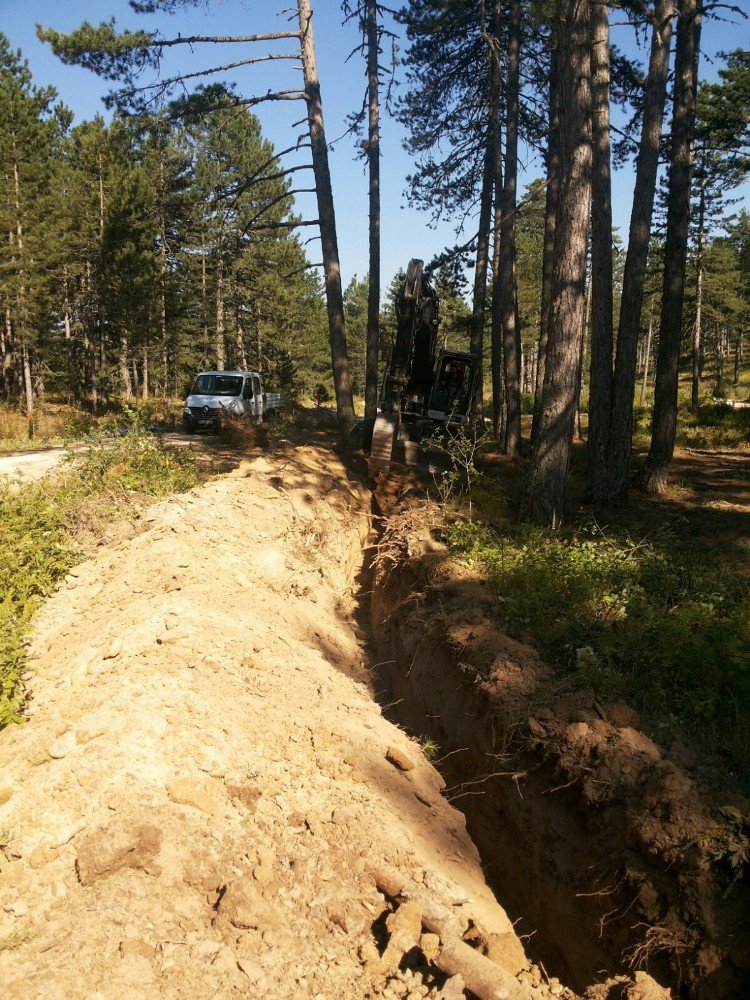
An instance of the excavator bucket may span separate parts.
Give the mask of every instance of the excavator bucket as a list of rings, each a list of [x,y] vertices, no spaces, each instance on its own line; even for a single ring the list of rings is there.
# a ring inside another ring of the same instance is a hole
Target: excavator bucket
[[[390,468],[393,446],[398,430],[398,422],[395,414],[379,414],[376,419],[373,431],[369,461],[369,467],[370,475],[374,477],[381,473],[387,474]]]

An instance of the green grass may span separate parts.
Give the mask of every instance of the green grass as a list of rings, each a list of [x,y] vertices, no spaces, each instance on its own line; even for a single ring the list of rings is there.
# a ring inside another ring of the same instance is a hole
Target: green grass
[[[724,404],[716,403],[707,397],[700,402],[697,412],[692,411],[687,396],[681,395],[679,403],[676,442],[678,446],[703,450],[728,449],[740,449],[750,446],[750,409],[734,409]],[[641,447],[649,447],[651,431],[651,407],[636,405],[634,411],[634,445]]]
[[[133,510],[133,504],[187,490],[208,478],[211,468],[200,463],[192,451],[166,449],[152,436],[136,430],[123,438],[95,443],[87,455],[64,468],[59,474],[18,489],[0,480],[0,588],[0,727],[21,719],[24,701],[25,646],[34,612],[81,556],[79,538],[84,530],[89,533]]]
[[[750,577],[718,565],[710,554],[683,552],[667,531],[636,542],[622,532],[602,532],[595,524],[582,524],[565,535],[519,525],[509,527],[501,536],[480,523],[457,519],[447,528],[446,537],[453,555],[484,573],[496,591],[501,626],[514,637],[529,632],[541,644],[546,660],[574,685],[590,688],[601,698],[624,698],[639,710],[651,731],[664,742],[678,737],[721,757],[745,781],[750,777]]]

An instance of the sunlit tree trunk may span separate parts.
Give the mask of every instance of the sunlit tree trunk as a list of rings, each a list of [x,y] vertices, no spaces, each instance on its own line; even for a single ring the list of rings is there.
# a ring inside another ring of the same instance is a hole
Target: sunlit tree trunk
[[[216,371],[224,371],[226,362],[225,347],[224,289],[224,275],[222,246],[220,242],[217,252],[216,297],[215,344]]]
[[[32,420],[34,409],[34,399],[31,366],[29,351],[28,346],[24,340],[22,347],[22,370],[25,405],[25,412],[28,419]],[[32,436],[31,430],[29,435]]]
[[[506,92],[507,96],[506,147],[501,220],[499,278],[503,308],[503,346],[506,404],[506,419],[504,449],[505,455],[519,455],[521,439],[521,402],[520,398],[521,360],[521,342],[515,286],[515,239],[516,219],[518,138],[520,72],[520,2],[513,0],[510,11]]]
[[[123,399],[128,402],[132,396],[132,385],[129,364],[129,347],[127,335],[123,334],[120,338],[119,365],[119,370]]]
[[[363,441],[365,449],[369,450],[376,416],[378,392],[378,371],[381,269],[380,256],[380,138],[378,9],[376,0],[367,0],[366,18],[368,90],[368,144],[367,148],[369,175],[369,276],[365,376],[365,404]]]
[[[551,58],[549,93],[549,116],[547,158],[547,176],[542,273],[542,287],[537,371],[535,383],[535,394],[531,436],[532,445],[536,441],[541,414],[544,378],[548,340],[552,286],[552,271],[554,259],[555,234],[560,182],[559,169],[559,112],[557,94],[558,85],[557,50],[555,45]]]
[[[739,385],[741,368],[743,356],[743,331],[740,329],[737,334],[737,337],[735,349],[734,370],[733,385],[735,386]]]
[[[591,245],[591,280],[586,302],[592,313],[588,440],[588,499],[596,502],[606,492],[607,458],[610,425],[613,367],[613,292],[610,97],[611,82],[609,22],[606,0],[591,0],[592,37],[591,60],[592,84],[592,137],[593,143]]]
[[[493,435],[497,441],[504,440],[505,426],[505,401],[503,367],[503,305],[499,275],[502,220],[502,200],[503,178],[502,145],[500,44],[501,30],[501,0],[494,0],[491,19],[491,30],[487,37],[490,59],[490,106],[489,111],[490,141],[492,145],[492,162],[494,205],[491,316],[492,421]]]
[[[526,519],[555,528],[562,522],[564,511],[564,491],[570,455],[576,404],[582,330],[590,207],[592,154],[591,134],[590,27],[588,0],[558,0],[560,142],[560,191],[556,230],[549,338],[539,430],[535,443],[521,513]]]
[[[307,112],[321,236],[333,377],[339,423],[346,434],[352,429],[355,420],[345,330],[345,322],[335,213],[326,140],[312,20],[313,15],[310,0],[298,0],[298,10]]]
[[[689,220],[693,138],[702,5],[699,0],[679,0],[675,76],[675,89],[672,131],[664,273],[659,343],[656,368],[651,444],[643,476],[643,487],[649,493],[660,493],[665,490],[676,438],[678,375],[681,339]]]
[[[484,158],[477,239],[477,247],[473,287],[470,341],[470,351],[478,360],[479,371],[477,385],[477,392],[474,404],[474,417],[481,422],[483,415],[483,364],[482,366],[487,285],[487,279],[489,264],[489,246],[492,217],[493,184],[494,179],[492,143],[488,142]]]
[[[608,455],[608,493],[599,499],[610,504],[623,504],[627,498],[630,474],[633,410],[636,377],[635,362],[639,337],[648,251],[657,179],[661,133],[665,105],[674,14],[674,0],[655,0],[649,68],[644,98],[644,110],[623,283],[614,374]]]
[[[142,376],[141,391],[143,400],[149,398],[149,361],[148,348],[144,347],[143,353],[142,370]]]
[[[702,332],[703,280],[703,257],[705,232],[706,178],[702,172],[699,183],[700,188],[698,228],[696,251],[696,309],[692,343],[692,362],[691,407],[694,413],[698,410],[700,392],[701,370]]]
[[[238,368],[243,371],[247,370],[247,361],[245,348],[244,331],[242,323],[242,319],[239,307],[236,312],[235,329],[235,344]]]
[[[641,385],[639,402],[642,407],[644,403],[645,393],[647,384],[653,334],[653,298],[649,312],[649,319],[646,346],[642,381]]]

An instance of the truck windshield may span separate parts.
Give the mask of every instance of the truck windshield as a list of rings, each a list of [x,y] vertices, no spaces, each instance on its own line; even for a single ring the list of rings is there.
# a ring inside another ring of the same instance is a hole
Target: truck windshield
[[[242,390],[243,380],[241,376],[227,376],[215,374],[203,374],[198,376],[191,390],[191,395],[234,396],[239,396]]]

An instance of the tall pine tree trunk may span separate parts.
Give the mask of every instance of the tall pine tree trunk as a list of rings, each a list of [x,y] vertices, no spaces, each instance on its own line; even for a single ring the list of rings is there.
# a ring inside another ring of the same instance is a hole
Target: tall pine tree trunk
[[[226,359],[225,352],[225,330],[224,307],[224,276],[222,247],[220,241],[217,258],[215,328],[215,344],[216,370],[221,371],[225,370]]]
[[[365,449],[369,451],[377,409],[380,300],[380,167],[379,44],[377,0],[367,0],[366,21],[368,89],[368,144],[367,148],[369,175],[369,275],[365,378],[365,404],[363,441]]]
[[[305,84],[306,103],[321,236],[333,377],[339,423],[346,434],[351,430],[355,422],[346,338],[342,287],[334,205],[326,140],[312,20],[311,0],[298,0],[298,13],[301,36],[301,52]]]
[[[521,342],[516,295],[515,272],[515,247],[519,102],[520,74],[520,3],[515,0],[511,5],[507,59],[507,84],[506,151],[502,202],[500,245],[499,278],[503,311],[503,346],[506,400],[506,420],[504,446],[504,454],[514,456],[520,453],[521,431],[520,380],[521,376]]]
[[[547,175],[542,272],[542,286],[537,370],[534,390],[535,394],[531,435],[532,446],[537,436],[542,407],[543,388],[549,332],[556,221],[559,196],[559,126],[557,48],[555,44],[551,59],[549,91],[549,119],[547,157]]]
[[[10,307],[6,305],[4,313],[4,322],[3,327],[0,331],[0,349],[1,361],[0,376],[2,380],[2,388],[7,399],[11,394],[11,373],[13,361],[13,328]]]
[[[649,320],[642,381],[641,385],[639,402],[642,407],[644,402],[647,383],[652,343],[653,333],[653,298],[652,300],[649,315]]]
[[[25,406],[25,413],[30,422],[29,427],[29,436],[33,437],[33,424],[31,423],[34,411],[34,398],[30,356],[28,346],[25,339],[22,344],[22,372]]]
[[[700,188],[698,227],[696,254],[696,268],[697,272],[696,287],[696,306],[695,321],[693,329],[692,354],[691,408],[695,413],[698,408],[700,392],[701,372],[702,326],[703,284],[703,257],[705,230],[706,189],[706,175],[702,172],[699,184]]]
[[[608,469],[606,491],[599,496],[600,502],[618,505],[626,502],[629,484],[636,364],[649,244],[658,170],[660,142],[666,95],[674,14],[674,0],[655,0],[649,68],[644,98],[644,112],[623,281],[613,385],[608,453]]]
[[[248,367],[245,348],[244,329],[242,323],[241,312],[239,306],[236,311],[235,324],[235,345],[237,364],[239,369],[245,371]]]
[[[737,334],[735,353],[734,368],[733,385],[738,387],[740,380],[740,375],[743,353],[743,332],[741,328]]]
[[[480,422],[483,418],[483,348],[489,250],[490,232],[492,220],[492,204],[494,175],[492,142],[488,141],[484,158],[480,199],[480,209],[477,239],[477,246],[472,301],[472,310],[470,334],[470,351],[478,360],[477,391],[474,404],[474,418]]]
[[[701,17],[701,0],[679,0],[675,74],[675,86],[668,196],[667,226],[659,346],[657,358],[651,444],[643,476],[643,487],[649,493],[662,493],[666,487],[669,467],[673,456],[677,419],[678,372],[681,340],[690,203],[692,155]]]
[[[129,363],[129,346],[127,334],[123,334],[120,338],[119,363],[119,372],[122,389],[122,396],[125,401],[129,401],[132,397],[132,384]]]
[[[165,398],[169,396],[170,384],[170,369],[169,346],[167,331],[167,313],[166,292],[167,268],[165,232],[163,227],[162,232],[160,256],[160,285],[159,306],[160,334],[164,368],[164,394]]]
[[[76,402],[80,402],[80,386],[76,360],[76,352],[72,329],[70,304],[68,290],[68,278],[67,273],[65,269],[64,278],[64,291],[63,318],[69,385],[69,389]]]
[[[592,139],[593,143],[591,245],[591,287],[587,297],[592,312],[590,381],[589,386],[588,465],[588,499],[595,502],[606,493],[607,460],[613,375],[613,293],[610,98],[611,80],[609,22],[606,0],[591,0],[592,47],[591,52],[592,96]]]
[[[551,318],[540,422],[521,512],[523,516],[537,523],[555,527],[562,521],[564,512],[564,491],[569,461],[575,412],[583,317],[591,190],[592,149],[590,111],[591,105],[589,0],[558,0],[560,188],[551,297]]]
[[[491,30],[486,39],[490,57],[490,104],[489,113],[490,141],[492,145],[492,161],[494,204],[491,315],[492,426],[494,438],[499,441],[504,438],[505,426],[505,405],[502,336],[503,304],[499,277],[500,261],[503,173],[502,150],[500,42],[501,34],[501,0],[494,0],[491,21]]]

